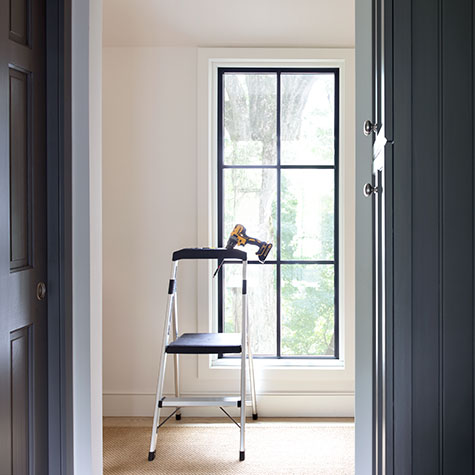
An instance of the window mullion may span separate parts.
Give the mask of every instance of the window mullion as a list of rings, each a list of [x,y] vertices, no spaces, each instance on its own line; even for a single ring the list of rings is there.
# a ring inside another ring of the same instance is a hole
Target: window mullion
[[[279,359],[281,356],[281,262],[280,264],[281,258],[281,73],[277,72],[277,101],[276,110],[277,116],[276,120],[277,160],[277,233],[276,239],[277,241],[276,258],[277,256],[276,277],[276,316],[277,356]]]
[[[224,112],[224,96],[223,92],[224,84],[224,75],[222,71],[218,71],[217,108],[218,106],[217,136],[218,142],[217,151],[218,159],[217,206],[218,230],[217,242],[219,247],[223,246],[223,228],[224,216],[223,201],[224,197],[223,182],[223,166],[224,162],[223,151],[223,142],[224,126],[223,122]],[[225,332],[224,313],[224,269],[218,273],[218,285],[217,289],[218,293],[218,332]],[[220,358],[224,355],[220,354]]]

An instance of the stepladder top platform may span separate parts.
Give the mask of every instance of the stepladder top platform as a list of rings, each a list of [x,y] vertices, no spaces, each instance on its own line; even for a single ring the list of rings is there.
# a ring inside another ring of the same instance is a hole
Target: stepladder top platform
[[[206,247],[202,248],[186,248],[173,252],[172,259],[174,261],[185,259],[235,259],[243,261],[247,261],[247,253],[243,251],[237,249],[215,248],[209,248]]]

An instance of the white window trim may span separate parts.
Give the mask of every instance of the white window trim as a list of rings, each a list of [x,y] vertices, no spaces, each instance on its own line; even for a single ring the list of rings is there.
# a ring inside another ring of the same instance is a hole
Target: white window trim
[[[254,360],[262,386],[271,391],[280,390],[287,385],[296,389],[310,391],[354,391],[354,294],[355,280],[354,267],[355,257],[354,214],[354,171],[355,167],[354,108],[355,95],[354,68],[354,49],[234,48],[199,48],[197,60],[197,220],[197,241],[200,246],[216,246],[217,226],[217,68],[222,67],[336,67],[340,69],[340,104],[339,229],[339,276],[340,359],[336,360]],[[197,268],[197,332],[217,331],[216,282],[212,280],[213,262],[199,261]],[[198,357],[198,378],[203,380],[236,379],[239,361],[219,360],[212,356],[203,355]]]

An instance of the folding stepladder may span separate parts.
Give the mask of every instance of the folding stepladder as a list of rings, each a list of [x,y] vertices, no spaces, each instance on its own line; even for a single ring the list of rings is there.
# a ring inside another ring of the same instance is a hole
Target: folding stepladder
[[[247,302],[247,255],[243,250],[219,248],[215,249],[205,248],[193,248],[174,251],[172,258],[172,265],[168,291],[168,299],[161,351],[161,359],[158,377],[156,397],[151,440],[148,460],[151,461],[155,458],[158,430],[167,420],[175,414],[177,420],[181,419],[180,408],[194,406],[217,406],[240,427],[240,448],[239,457],[241,461],[245,459],[246,362],[248,353],[251,393],[251,400],[253,419],[258,419],[253,362],[249,332]],[[241,333],[189,333],[178,336],[177,291],[176,281],[178,262],[187,259],[217,259],[219,264],[226,260],[242,261],[242,312]],[[230,353],[241,354],[240,361],[241,367],[240,392],[239,396],[215,397],[180,397],[179,380],[179,354],[223,354]],[[174,354],[174,370],[175,398],[163,397],[163,389],[167,355]],[[240,425],[235,422],[223,407],[240,407]],[[159,425],[161,407],[174,407],[175,411]],[[172,340],[170,340],[170,333],[172,329]]]

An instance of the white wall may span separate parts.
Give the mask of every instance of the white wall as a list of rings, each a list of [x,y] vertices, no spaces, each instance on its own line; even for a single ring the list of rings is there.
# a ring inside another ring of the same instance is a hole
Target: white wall
[[[346,48],[354,46],[354,16],[355,0],[241,0],[237,2],[233,0],[104,0],[104,46],[176,46],[289,47],[317,47],[324,48],[333,47]]]
[[[103,191],[104,213],[104,406],[105,414],[152,414],[154,405],[149,400],[155,388],[172,250],[196,244],[196,48],[105,48],[104,52],[103,101],[104,112],[103,129],[104,151]],[[186,301],[180,300],[180,310],[187,318],[182,330],[195,331],[193,321],[196,314],[195,278],[192,267],[191,276],[180,279],[179,293],[188,295]]]
[[[197,47],[107,47],[103,53],[103,198],[104,325],[103,329],[104,365],[104,415],[152,415],[171,255],[172,251],[182,247],[211,245],[196,238],[203,235],[197,201],[200,184],[196,178],[203,176],[205,164],[198,154],[197,143],[203,140],[203,118],[196,103],[203,100],[203,89],[196,89],[203,78],[198,78]],[[261,395],[259,413],[263,416],[352,415],[354,400],[354,363],[350,353],[344,369],[259,369],[257,392]],[[203,372],[203,359],[188,355],[184,360],[181,377],[183,393],[197,394],[238,389],[237,371],[222,367]],[[183,318],[180,331],[196,331],[198,326],[196,282],[197,270],[193,263],[185,263],[179,273],[179,310]],[[348,200],[348,232],[351,237],[354,229],[354,88],[347,97],[349,112],[346,125],[349,139],[346,152],[346,173]],[[353,338],[351,322],[354,314],[351,288],[346,318],[350,321],[348,338]],[[173,390],[169,372],[165,386],[165,392]],[[201,409],[195,409],[195,414],[206,414]],[[349,353],[355,351],[352,341]],[[355,272],[350,264],[348,272]],[[183,273],[185,266],[191,272]]]

